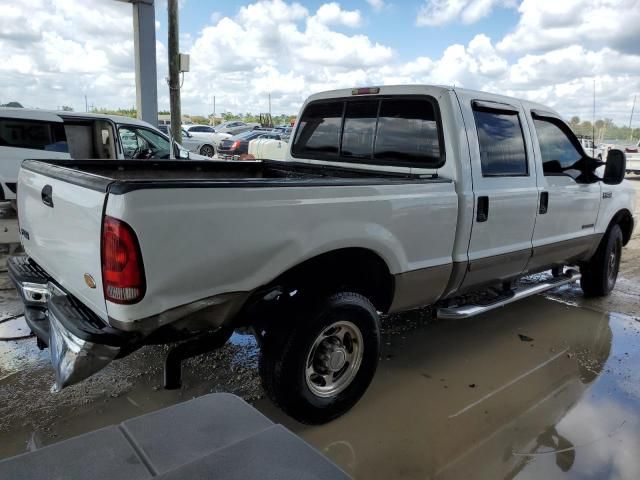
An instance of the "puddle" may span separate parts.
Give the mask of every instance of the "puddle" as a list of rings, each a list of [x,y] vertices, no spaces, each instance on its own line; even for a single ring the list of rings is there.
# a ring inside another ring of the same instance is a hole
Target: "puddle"
[[[640,364],[640,322],[622,315],[607,315],[536,297],[474,319],[431,323],[399,336],[385,338],[386,345],[378,372],[365,397],[345,416],[325,426],[307,426],[296,423],[281,413],[267,400],[258,401],[257,407],[276,421],[284,424],[320,450],[355,478],[371,479],[550,478],[640,478],[640,376],[636,366]]]
[[[384,325],[383,350],[380,367],[368,392],[349,414],[325,426],[305,426],[292,421],[264,398],[254,404],[272,419],[296,432],[357,479],[562,478],[640,478],[640,372],[640,322],[624,315],[607,315],[537,296],[474,319],[430,322],[427,309],[392,316]],[[68,438],[213,391],[228,391],[254,402],[262,394],[256,369],[257,349],[252,336],[237,333],[223,350],[190,360],[184,365],[184,389],[171,391],[162,390],[162,361],[167,347],[148,347],[113,363],[93,377],[58,394],[48,392],[53,378],[46,351],[38,352],[33,339],[0,343],[0,459]],[[4,297],[8,306],[6,315],[19,313],[13,298]]]

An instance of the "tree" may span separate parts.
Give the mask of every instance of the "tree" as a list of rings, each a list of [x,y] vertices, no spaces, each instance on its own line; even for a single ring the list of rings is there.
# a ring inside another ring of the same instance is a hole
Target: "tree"
[[[580,124],[580,118],[577,116],[573,116],[570,121],[570,125],[575,128],[577,126]]]
[[[12,101],[5,104],[0,105],[2,107],[20,108],[24,108],[23,105],[18,102],[14,101]]]
[[[62,111],[73,111],[73,108],[69,106],[65,105],[64,104],[61,108]]]

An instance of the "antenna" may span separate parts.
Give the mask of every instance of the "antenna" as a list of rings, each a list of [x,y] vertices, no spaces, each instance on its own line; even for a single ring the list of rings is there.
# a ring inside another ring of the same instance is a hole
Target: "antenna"
[[[596,96],[595,90],[595,86],[596,80],[594,76],[593,83],[593,104],[592,125],[592,157],[595,157],[595,104],[595,94]]]

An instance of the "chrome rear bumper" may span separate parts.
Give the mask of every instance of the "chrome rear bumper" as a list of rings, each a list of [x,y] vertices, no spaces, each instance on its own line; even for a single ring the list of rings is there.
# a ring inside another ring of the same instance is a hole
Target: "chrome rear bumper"
[[[100,370],[117,357],[123,347],[129,343],[127,335],[108,326],[95,314],[57,286],[37,264],[25,256],[10,257],[7,263],[9,275],[21,296],[25,307],[25,320],[40,341],[50,349],[51,362],[55,372],[55,383],[51,391],[58,391],[65,387],[79,382]]]

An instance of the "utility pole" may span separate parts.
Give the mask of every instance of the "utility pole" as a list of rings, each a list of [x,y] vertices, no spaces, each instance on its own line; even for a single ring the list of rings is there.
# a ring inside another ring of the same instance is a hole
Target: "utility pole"
[[[170,114],[171,128],[172,136],[176,142],[180,143],[182,141],[181,132],[181,112],[180,89],[180,66],[179,43],[179,29],[178,0],[168,0],[168,52],[169,74]]]
[[[631,141],[633,136],[632,133],[633,132],[632,127],[632,121],[635,107],[636,99],[637,96],[634,96],[634,99],[631,112],[629,124],[630,134],[629,140]]]
[[[269,93],[268,96],[268,109],[269,115],[271,118],[271,93]]]
[[[88,103],[87,96],[85,93],[84,97],[85,103],[85,112],[86,112],[90,111],[88,109]]]

